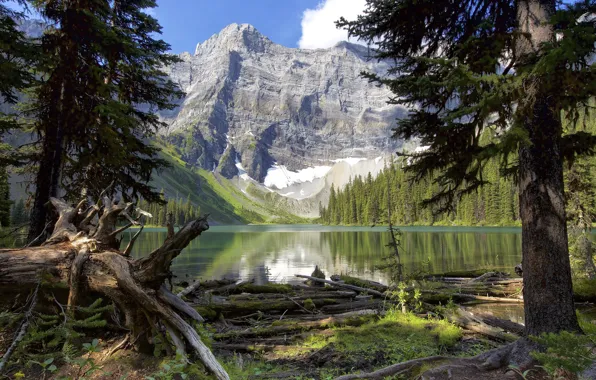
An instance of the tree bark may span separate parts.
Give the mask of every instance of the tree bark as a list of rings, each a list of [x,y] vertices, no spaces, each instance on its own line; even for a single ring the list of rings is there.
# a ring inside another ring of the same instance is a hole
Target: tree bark
[[[527,100],[518,107],[518,116],[528,135],[528,142],[519,147],[519,186],[520,214],[522,222],[522,240],[525,323],[527,335],[537,335],[545,332],[580,331],[574,309],[566,222],[561,144],[562,126],[560,112],[554,100],[544,88],[544,83],[549,79],[529,75],[525,82]],[[542,43],[554,41],[555,35],[552,25],[548,23],[555,10],[555,0],[530,0],[517,2],[520,31],[527,35],[519,38],[516,48],[520,64],[518,68],[520,72],[524,70],[524,64],[535,59]]]

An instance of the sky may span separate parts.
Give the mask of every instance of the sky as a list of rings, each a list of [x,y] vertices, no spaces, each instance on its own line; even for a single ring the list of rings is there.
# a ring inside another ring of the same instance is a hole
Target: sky
[[[247,23],[252,25],[260,32],[274,42],[287,47],[298,47],[307,49],[326,48],[348,39],[347,31],[336,28],[334,23],[342,16],[349,20],[353,20],[364,11],[366,0],[157,0],[158,7],[146,11],[158,19],[163,29],[161,38],[171,45],[171,53],[194,52],[196,44],[206,40],[232,23],[242,24]],[[7,4],[17,9],[22,8],[10,0]],[[32,18],[39,17],[33,13]]]
[[[204,41],[232,23],[249,23],[274,42],[288,47],[317,48],[325,48],[347,39],[347,32],[335,28],[334,22],[342,16],[350,20],[355,18],[364,8],[365,0],[158,0],[158,7],[148,11],[159,20],[163,28],[162,38],[171,45],[171,51],[178,54],[184,51],[193,52],[197,44]]]

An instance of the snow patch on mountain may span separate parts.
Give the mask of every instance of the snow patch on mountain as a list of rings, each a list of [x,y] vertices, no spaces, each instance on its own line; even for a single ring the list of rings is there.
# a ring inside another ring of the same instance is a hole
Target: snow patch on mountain
[[[349,158],[345,158],[333,160],[331,161],[337,163],[341,162],[345,162],[349,164],[350,166],[354,166],[356,164],[361,161],[367,160],[366,158],[362,158],[348,157]]]
[[[309,167],[295,172],[289,170],[283,165],[274,164],[273,167],[269,168],[266,176],[264,180],[264,185],[267,187],[282,189],[294,184],[310,182],[318,178],[322,178],[331,170],[331,166],[321,166]]]

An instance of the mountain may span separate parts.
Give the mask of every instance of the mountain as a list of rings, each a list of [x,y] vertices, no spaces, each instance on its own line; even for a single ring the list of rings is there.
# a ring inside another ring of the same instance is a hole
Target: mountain
[[[196,47],[195,52],[180,54],[181,62],[167,68],[168,75],[187,93],[175,110],[160,113],[161,118],[169,125],[161,133],[166,140],[177,148],[182,159],[190,166],[203,169],[229,179],[235,179],[238,187],[251,198],[273,191],[287,198],[288,207],[304,216],[317,216],[318,201],[324,201],[331,183],[341,187],[353,175],[379,172],[384,164],[384,157],[402,144],[389,138],[396,119],[405,115],[406,108],[386,104],[391,92],[370,83],[359,75],[363,71],[386,72],[387,64],[368,59],[368,48],[343,41],[332,48],[311,50],[288,48],[274,43],[250,25],[232,24]]]
[[[357,175],[378,174],[385,165],[385,158],[402,144],[389,138],[395,119],[404,116],[406,109],[385,104],[391,93],[359,77],[362,71],[386,72],[387,64],[368,60],[368,48],[342,41],[332,48],[312,50],[288,48],[275,44],[250,25],[232,24],[197,46],[194,53],[181,53],[181,62],[165,69],[187,94],[173,111],[160,111],[160,117],[168,124],[154,143],[162,148],[162,157],[168,160],[170,167],[155,174],[151,185],[163,190],[168,198],[189,198],[217,223],[283,223],[304,221],[301,217],[318,217],[319,203],[326,206],[331,186],[342,187]],[[25,188],[30,179],[17,175],[11,175],[11,194],[14,200],[26,197]],[[39,37],[45,27],[40,21],[25,21],[20,27],[30,36]],[[7,141],[17,146],[30,141],[29,134],[16,134]]]

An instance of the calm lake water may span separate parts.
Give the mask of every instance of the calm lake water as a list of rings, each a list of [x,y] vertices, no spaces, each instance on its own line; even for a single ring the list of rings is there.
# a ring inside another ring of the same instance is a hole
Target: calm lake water
[[[311,274],[316,264],[328,275],[341,273],[387,283],[388,274],[376,268],[383,263],[382,257],[390,252],[386,246],[389,242],[390,236],[385,227],[335,227],[315,225],[246,225],[242,226],[213,226],[192,242],[173,263],[173,272],[180,280],[186,277],[206,279],[230,278],[253,279],[258,283],[269,281],[282,282],[296,282],[295,274]],[[425,267],[433,273],[478,268],[495,269],[512,272],[515,265],[521,261],[521,228],[429,227],[403,227],[401,242],[402,261],[405,271],[413,271]],[[146,229],[136,243],[133,254],[137,258],[147,254],[162,244],[166,236],[166,229]],[[132,234],[125,233],[123,247]]]

